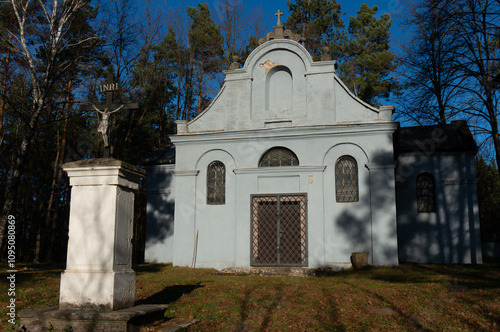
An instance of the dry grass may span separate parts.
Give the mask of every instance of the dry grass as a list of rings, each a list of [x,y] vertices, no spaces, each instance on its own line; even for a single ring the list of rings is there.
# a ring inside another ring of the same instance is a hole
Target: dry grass
[[[192,327],[192,331],[342,331],[346,330],[403,331],[487,331],[500,330],[500,265],[461,266],[457,265],[428,265],[406,264],[396,268],[375,268],[359,271],[344,271],[329,276],[307,277],[271,277],[222,275],[213,270],[204,269],[175,268],[168,265],[154,264],[137,265],[136,303],[170,303],[166,318],[197,318],[202,320]],[[17,288],[17,310],[57,305],[60,269],[56,267],[30,266],[18,273]],[[3,331],[8,326],[5,305],[0,312],[3,318],[0,327]],[[7,303],[8,297],[5,291],[0,296],[2,303]]]

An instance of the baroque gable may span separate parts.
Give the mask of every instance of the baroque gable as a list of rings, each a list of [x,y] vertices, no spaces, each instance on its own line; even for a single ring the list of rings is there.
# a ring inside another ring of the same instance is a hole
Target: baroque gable
[[[245,62],[243,68],[238,68],[224,72],[226,76],[224,85],[209,107],[190,122],[178,121],[178,134],[189,134],[224,131],[240,131],[282,127],[287,127],[349,124],[392,121],[393,107],[382,107],[378,109],[365,103],[352,94],[336,74],[336,62],[332,60],[314,62],[307,50],[298,42],[288,39],[276,39],[265,42],[252,52]],[[231,68],[238,67],[233,64]]]

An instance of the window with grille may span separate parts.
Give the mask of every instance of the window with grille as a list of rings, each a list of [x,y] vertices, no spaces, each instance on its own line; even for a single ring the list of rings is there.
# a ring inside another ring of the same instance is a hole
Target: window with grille
[[[225,167],[223,163],[219,161],[215,161],[210,163],[207,169],[207,204],[212,205],[221,205],[225,204],[225,178],[226,172]]]
[[[336,194],[336,202],[355,202],[359,201],[358,169],[357,162],[353,157],[349,156],[342,156],[337,160],[335,168]]]
[[[429,173],[422,173],[417,176],[416,188],[417,186],[417,204],[418,212],[436,212],[435,187],[435,181],[433,176]]]
[[[260,161],[259,167],[272,167],[293,166],[298,166],[299,162],[297,157],[291,150],[281,147],[277,147],[271,149],[264,154]]]

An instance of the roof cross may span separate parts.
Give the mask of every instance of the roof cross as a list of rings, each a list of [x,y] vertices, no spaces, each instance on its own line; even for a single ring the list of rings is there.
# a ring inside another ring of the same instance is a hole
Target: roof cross
[[[276,14],[274,15],[278,17],[278,21],[277,26],[281,26],[281,20],[280,18],[283,14],[279,9],[277,13],[274,13]]]

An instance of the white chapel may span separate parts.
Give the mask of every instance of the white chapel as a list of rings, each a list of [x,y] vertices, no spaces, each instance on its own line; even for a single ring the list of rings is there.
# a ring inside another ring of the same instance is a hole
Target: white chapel
[[[217,269],[269,266],[323,267],[342,268],[351,266],[351,255],[355,252],[368,252],[371,265],[396,265],[401,262],[482,263],[474,161],[476,144],[465,122],[456,121],[448,125],[402,128],[392,120],[394,106],[375,108],[356,98],[336,75],[336,64],[326,53],[317,63],[299,42],[301,37],[286,29],[279,23],[247,58],[242,68],[235,62],[226,73],[224,85],[209,107],[191,121],[177,121],[177,134],[171,137],[172,147],[147,162],[147,221],[145,259],[149,262],[172,262],[176,266],[208,267]]]

